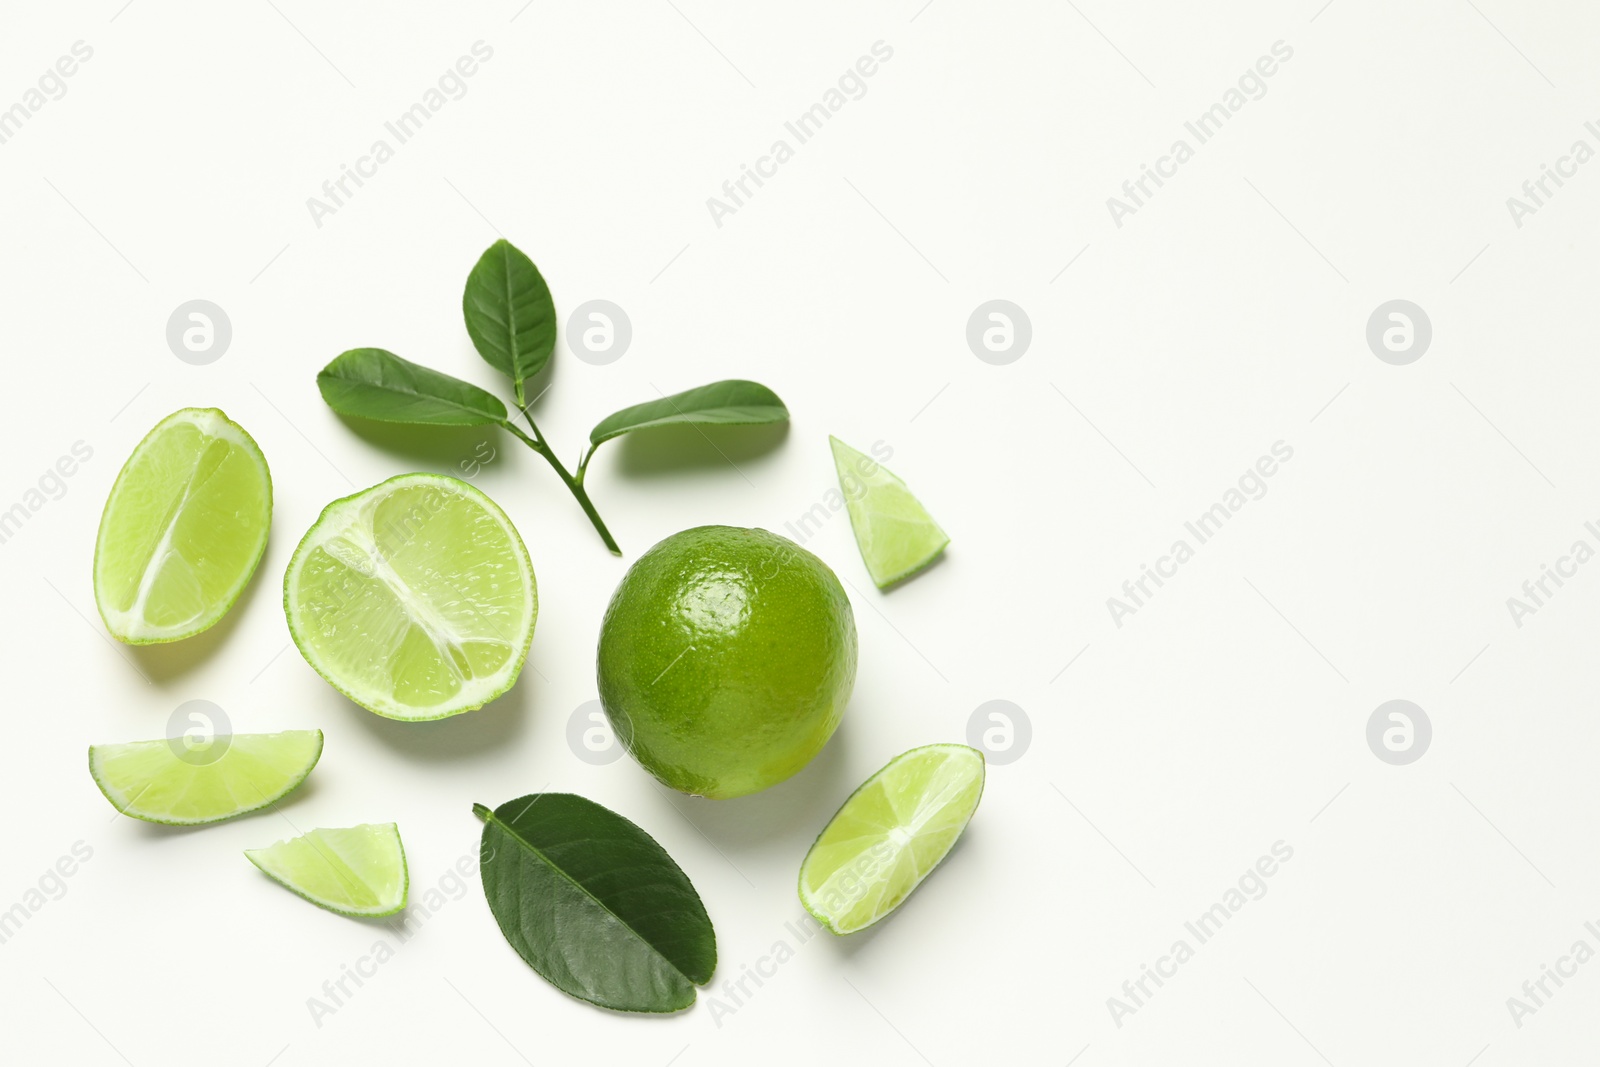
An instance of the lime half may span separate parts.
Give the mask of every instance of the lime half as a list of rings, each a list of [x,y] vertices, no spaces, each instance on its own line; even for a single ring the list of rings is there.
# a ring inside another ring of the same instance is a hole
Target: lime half
[[[871,458],[830,436],[829,441],[858,548],[868,571],[879,590],[912,576],[935,560],[949,543],[949,538],[900,479]]]
[[[245,851],[245,856],[260,870],[290,890],[320,907],[348,916],[379,917],[393,915],[406,907],[409,879],[403,846],[396,824],[386,823],[335,829],[319,829],[265,848]]]
[[[537,610],[535,578],[524,544],[506,514],[480,490],[452,477],[418,473],[400,476],[330,504],[298,545],[285,575],[284,605],[292,638],[308,663],[337,690],[377,715],[404,720],[437,719],[476,709],[507,691],[519,676],[532,638]]]
[[[97,607],[111,635],[130,644],[169,642],[192,636],[214,625],[231,608],[250,579],[264,551],[270,526],[272,495],[268,465],[252,437],[217,409],[189,408],[166,417],[140,442],[119,473],[103,511],[96,543],[93,581]]]
[[[816,840],[801,865],[798,895],[808,911],[835,934],[849,934],[870,926],[895,909],[946,856],[973,815],[983,791],[985,760],[978,750],[958,744],[936,744],[910,750],[891,761],[852,794]]]
[[[265,807],[298,787],[316,764],[322,752],[323,736],[320,730],[258,734],[217,735],[198,744],[184,737],[120,744],[94,745],[89,748],[90,772],[102,792],[119,812],[145,821],[171,825],[197,825],[221,821]]]

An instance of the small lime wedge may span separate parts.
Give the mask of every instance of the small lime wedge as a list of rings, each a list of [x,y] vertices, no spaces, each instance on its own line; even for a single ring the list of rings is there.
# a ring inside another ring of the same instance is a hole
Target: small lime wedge
[[[262,849],[246,850],[245,857],[268,876],[318,906],[347,916],[378,917],[394,915],[406,906],[409,881],[403,845],[396,824],[387,823],[332,829],[317,829]]]
[[[476,709],[507,691],[516,682],[530,646],[537,612],[535,578],[524,544],[506,514],[481,491],[454,477],[417,473],[402,475],[328,505],[297,547],[285,574],[284,605],[291,636],[307,662],[336,689],[375,714],[402,720],[437,719]]]
[[[292,730],[269,734],[218,735],[199,742],[184,737],[118,744],[93,745],[89,749],[89,768],[97,786],[119,812],[145,821],[170,825],[197,825],[218,822],[265,807],[300,786],[317,762],[324,746],[321,730]]]
[[[835,934],[849,934],[871,926],[898,907],[953,847],[979,803],[985,779],[985,760],[978,750],[959,744],[936,744],[910,750],[891,761],[851,795],[818,837],[800,866],[799,897],[808,911]]]
[[[118,475],[105,506],[98,531],[94,564],[94,587],[97,606],[110,634],[125,643],[142,644],[176,641],[210,628],[228,612],[250,579],[264,551],[270,526],[272,495],[268,465],[252,437],[217,409],[189,408],[166,417],[140,442]]]
[[[829,436],[830,445],[858,548],[868,571],[879,590],[908,578],[935,560],[949,543],[949,538],[900,479],[872,458]]]

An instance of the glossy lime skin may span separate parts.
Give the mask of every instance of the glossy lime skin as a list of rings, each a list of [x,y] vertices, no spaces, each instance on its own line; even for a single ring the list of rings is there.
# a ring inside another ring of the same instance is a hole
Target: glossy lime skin
[[[597,659],[599,696],[618,739],[662,783],[687,794],[730,799],[762,790],[797,773],[822,749],[839,724],[855,680],[858,646],[852,608],[836,576],[819,558],[787,539],[760,529],[704,525],[661,540],[634,563],[613,594],[602,623]]]

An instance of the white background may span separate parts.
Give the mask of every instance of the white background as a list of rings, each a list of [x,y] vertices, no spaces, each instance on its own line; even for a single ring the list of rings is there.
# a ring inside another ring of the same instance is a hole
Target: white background
[[[1505,603],[1600,518],[1592,333],[1600,163],[1583,168],[1519,229],[1505,203],[1600,118],[1596,12],[1576,2],[998,3],[479,2],[441,5],[102,1],[7,8],[0,34],[0,108],[13,104],[79,39],[94,55],[1,150],[0,338],[8,383],[0,509],[18,502],[77,440],[94,454],[0,551],[8,687],[1,910],[17,902],[79,840],[94,854],[0,949],[0,1059],[94,1064],[476,1062],[1280,1064],[1566,1064],[1594,1055],[1600,963],[1587,964],[1518,1028],[1505,1002],[1600,920],[1595,634],[1600,621],[1600,564],[1587,566],[1518,628]],[[595,694],[591,659],[602,607],[622,572],[543,462],[502,433],[384,435],[341,422],[319,400],[314,372],[345,348],[373,344],[497,390],[505,384],[472,351],[458,312],[467,269],[499,234],[537,259],[563,313],[599,297],[628,310],[633,346],[607,367],[579,362],[562,342],[537,419],[570,461],[593,422],[618,407],[720,377],[756,377],[788,400],[794,423],[781,442],[687,436],[607,445],[588,483],[629,559],[676,529],[716,521],[784,530],[836,484],[825,437],[893,447],[891,463],[953,536],[946,561],[886,596],[871,588],[842,514],[807,542],[849,582],[862,641],[859,679],[843,728],[807,771],[763,795],[722,804],[666,795],[628,759],[592,767],[567,747],[568,718]],[[693,877],[717,926],[718,985],[671,1019],[607,1014],[551,990],[503,943],[474,880],[319,1028],[306,1004],[387,932],[311,908],[260,875],[239,853],[313,826],[397,820],[409,849],[414,899],[477,845],[471,808],[547,788],[582,792],[645,826]],[[278,591],[290,550],[326,502],[408,469],[449,470],[487,439],[500,455],[477,479],[523,531],[539,578],[540,622],[521,683],[487,709],[436,725],[384,722],[340,698],[289,647]],[[251,590],[213,632],[175,646],[133,650],[110,643],[95,615],[89,570],[98,514],[120,464],[150,425],[184,405],[221,406],[262,444],[276,483],[272,541]],[[1013,764],[991,766],[984,803],[955,854],[889,922],[850,941],[818,936],[730,1015],[711,1004],[800,917],[794,875],[810,839],[855,784],[906,747],[964,737],[975,707],[996,698],[1026,710],[1033,743]],[[322,765],[282,810],[187,833],[117,819],[84,770],[87,744],[162,736],[174,707],[213,700],[242,732],[318,726],[328,735]],[[881,39],[895,51],[855,99],[720,228],[705,202]],[[1280,439],[1294,458],[1136,614],[1115,625],[1105,604]],[[305,204],[480,39],[494,56],[364,188],[317,227]],[[1281,39],[1294,56],[1138,213],[1115,225],[1105,203]],[[1136,1013],[1114,1023],[1108,1002],[1280,839],[1294,857]],[[1435,736],[1420,761],[1391,767],[1367,748],[1367,717],[1396,697],[1425,708]],[[234,340],[212,365],[182,363],[164,339],[172,309],[200,297],[227,310]],[[1026,309],[1034,340],[1011,365],[982,363],[964,340],[968,315],[994,297]],[[1434,340],[1408,367],[1379,361],[1364,338],[1374,308],[1399,297],[1426,309]]]

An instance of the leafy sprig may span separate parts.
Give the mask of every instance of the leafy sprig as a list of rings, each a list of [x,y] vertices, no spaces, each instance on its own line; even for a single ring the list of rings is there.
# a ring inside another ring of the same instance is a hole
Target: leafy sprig
[[[511,379],[515,406],[529,428],[524,432],[499,397],[472,384],[409,361],[380,348],[356,348],[339,355],[317,374],[318,387],[326,403],[342,415],[410,425],[457,426],[496,425],[504,428],[546,459],[583,509],[610,552],[622,554],[583,486],[588,464],[601,444],[634,431],[675,424],[708,425],[753,425],[788,421],[787,407],[771,389],[750,380],[724,380],[637,404],[611,414],[592,429],[589,446],[571,472],[559,459],[528,412],[527,383],[547,366],[554,349],[558,326],[553,298],[541,273],[529,257],[502,238],[484,252],[469,275],[463,297],[463,312],[469,337],[484,360]]]

